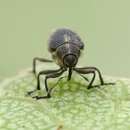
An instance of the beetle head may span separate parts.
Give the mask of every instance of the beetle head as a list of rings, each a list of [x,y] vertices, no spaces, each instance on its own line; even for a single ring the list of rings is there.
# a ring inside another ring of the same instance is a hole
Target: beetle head
[[[63,59],[63,63],[65,66],[70,68],[75,66],[77,63],[77,57],[76,56],[72,54],[67,54],[69,55],[65,55]]]

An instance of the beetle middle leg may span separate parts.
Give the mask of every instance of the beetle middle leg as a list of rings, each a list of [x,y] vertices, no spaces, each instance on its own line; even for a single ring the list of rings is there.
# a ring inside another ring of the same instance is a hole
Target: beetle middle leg
[[[51,91],[54,87],[49,89],[48,87],[47,80],[50,78],[54,78],[58,77],[62,75],[62,73],[66,71],[65,69],[61,69],[61,71],[57,72],[59,71],[51,73],[46,75],[45,78],[45,89],[47,93],[47,95],[45,96],[35,96],[31,98],[41,99],[46,98],[50,98],[51,96]],[[38,81],[37,84],[37,88],[39,91],[40,87],[40,77],[39,79],[40,75],[44,74],[42,73],[40,74],[39,75],[37,81]]]
[[[32,70],[35,75],[36,73],[36,61],[45,62],[52,62],[54,61],[43,58],[35,57],[33,60],[33,70]]]
[[[91,81],[88,86],[88,90],[89,89],[93,87],[95,86],[92,86],[93,83],[95,79],[96,73],[94,72],[97,72],[100,80],[100,84],[103,85],[112,85],[115,83],[105,83],[103,79],[102,75],[98,68],[94,67],[85,67],[81,68],[74,68],[75,71],[81,74],[86,74],[93,73],[93,77]],[[98,87],[100,85],[97,85],[94,87]],[[82,77],[84,78],[83,75]]]

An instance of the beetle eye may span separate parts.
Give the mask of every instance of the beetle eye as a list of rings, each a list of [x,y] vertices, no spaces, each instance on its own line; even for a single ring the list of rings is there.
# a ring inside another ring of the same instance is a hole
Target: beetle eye
[[[64,65],[66,65],[68,67],[74,67],[76,65],[77,61],[77,59],[75,55],[69,54],[70,55],[66,55],[64,58]]]

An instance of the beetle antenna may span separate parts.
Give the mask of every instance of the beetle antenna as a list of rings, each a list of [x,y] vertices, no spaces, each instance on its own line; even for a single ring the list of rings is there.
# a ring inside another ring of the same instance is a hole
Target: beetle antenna
[[[69,67],[68,80],[67,78],[68,82],[71,78],[72,73],[72,69],[73,68]]]

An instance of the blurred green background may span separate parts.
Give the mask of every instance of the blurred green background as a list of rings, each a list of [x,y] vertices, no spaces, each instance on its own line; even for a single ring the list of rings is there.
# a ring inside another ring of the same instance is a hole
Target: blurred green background
[[[7,77],[15,74],[22,69],[27,68],[32,66],[32,61],[33,57],[37,56],[42,57],[51,57],[47,50],[47,41],[49,36],[52,31],[57,28],[66,27],[70,28],[78,33],[81,37],[85,44],[85,49],[83,54],[79,62],[80,65],[96,66],[106,75],[118,76],[125,77],[130,77],[130,68],[129,70],[130,62],[129,58],[130,52],[130,4],[130,0],[0,0],[0,78]]]

